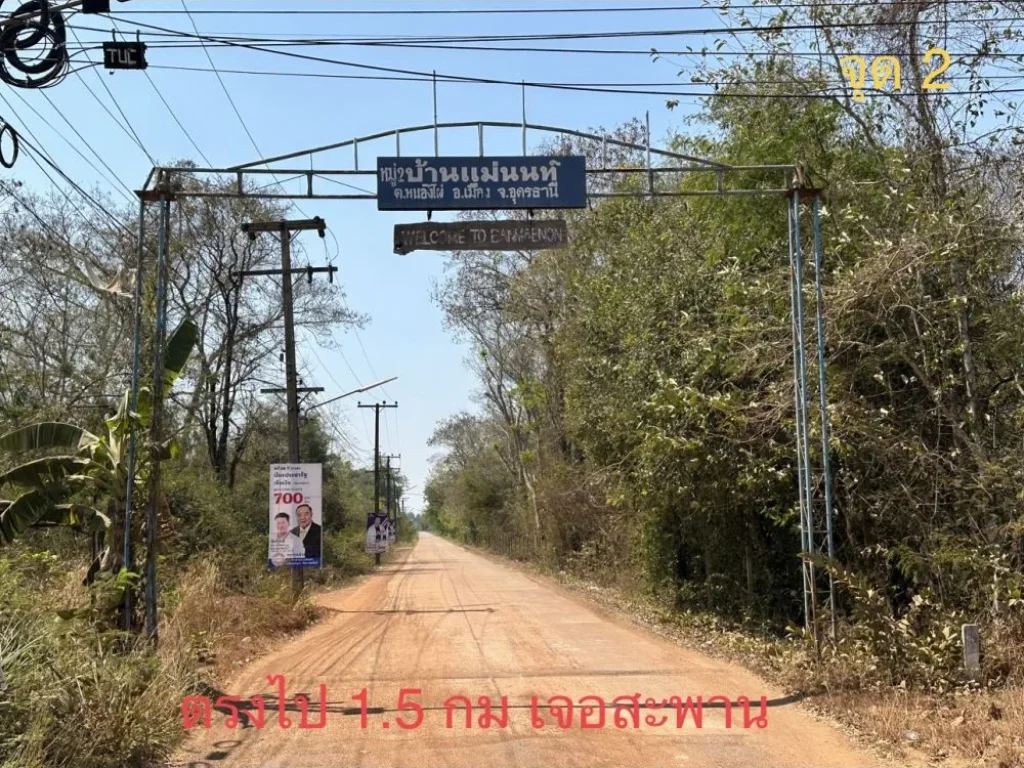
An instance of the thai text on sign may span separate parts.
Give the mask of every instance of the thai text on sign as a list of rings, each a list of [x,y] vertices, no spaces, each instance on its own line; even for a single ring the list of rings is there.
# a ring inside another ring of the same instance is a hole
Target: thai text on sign
[[[382,157],[377,160],[377,197],[379,210],[456,210],[535,208],[584,208],[587,202],[586,179],[586,162],[584,156],[482,157]]]

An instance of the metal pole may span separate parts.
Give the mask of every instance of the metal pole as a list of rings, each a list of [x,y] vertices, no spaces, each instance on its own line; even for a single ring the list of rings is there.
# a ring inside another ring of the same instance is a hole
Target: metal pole
[[[525,81],[522,81],[521,102],[522,100],[522,155],[527,156],[527,124],[526,101],[526,92]]]
[[[437,77],[436,70],[433,73],[433,112],[434,124],[433,128],[434,132],[434,142],[435,156],[439,156],[439,140],[438,117]]]
[[[794,408],[796,427],[796,452],[798,476],[798,499],[801,545],[801,553],[806,554],[808,550],[806,526],[806,516],[804,498],[805,474],[802,446],[802,426],[803,416],[800,406],[799,343],[797,328],[797,289],[796,264],[794,250],[793,207],[787,204],[787,219],[789,242],[791,305],[791,319],[793,346]],[[812,618],[809,597],[810,588],[806,563],[802,557],[800,565],[803,588],[804,618],[805,629],[809,629],[812,624]]]
[[[165,192],[159,202],[159,226],[156,280],[156,311],[154,341],[154,361],[152,387],[151,448],[150,495],[146,520],[146,532],[147,550],[145,578],[146,618],[146,635],[156,646],[158,639],[156,568],[157,526],[157,511],[161,481],[160,445],[162,441],[162,407],[164,372],[163,358],[166,333],[166,295],[170,200]]]
[[[652,170],[651,159],[652,148],[651,147],[651,139],[650,114],[648,110],[646,113],[646,163],[648,171],[648,191],[652,196],[654,192],[654,175]]]
[[[822,276],[823,268],[823,254],[820,229],[819,194],[815,190],[812,200],[812,219],[815,260],[816,308],[817,320],[817,338],[819,374],[820,413],[822,437],[822,457],[826,518],[826,537],[827,553],[830,560],[834,558],[832,481],[830,462],[830,431],[827,398],[827,365],[825,345],[824,305]],[[830,635],[833,641],[837,639],[835,593],[834,575],[829,571],[829,586]]]
[[[386,510],[389,520],[391,516],[392,500],[392,489],[391,466],[391,457],[387,456],[386,477]]]
[[[810,435],[808,399],[808,385],[802,280],[802,246],[800,228],[800,188],[793,188],[794,260],[796,280],[797,325],[799,346],[800,402],[803,416],[802,425],[802,447],[805,470],[805,481],[806,525],[808,552],[812,554],[815,550],[814,512],[811,491],[811,485],[813,476],[809,449]],[[818,642],[817,617],[817,603],[815,566],[813,562],[809,564],[810,598],[813,621],[815,646]]]
[[[288,430],[289,462],[297,464],[300,460],[299,431],[299,414],[295,349],[292,281],[290,251],[291,234],[287,224],[283,221],[280,228],[282,268],[282,299],[284,316],[285,338],[286,392]],[[296,597],[301,593],[304,583],[304,573],[301,567],[292,567],[292,582],[293,592]]]
[[[380,414],[381,408],[379,404],[374,407],[375,413],[375,438],[374,461],[374,512],[379,514],[380,492],[379,474],[380,468],[379,428],[380,426]],[[380,565],[381,558],[379,552],[375,552],[375,565]]]
[[[145,223],[145,201],[140,199],[138,250],[134,291],[133,361],[130,400],[130,409],[132,413],[138,412],[138,397],[141,369],[142,280],[143,270]],[[137,444],[137,429],[132,425],[129,438],[126,496],[124,519],[124,537],[123,558],[124,568],[131,571],[133,567],[132,540],[132,514],[134,494]],[[124,619],[124,629],[129,632],[132,628],[133,594],[128,588],[125,592]]]

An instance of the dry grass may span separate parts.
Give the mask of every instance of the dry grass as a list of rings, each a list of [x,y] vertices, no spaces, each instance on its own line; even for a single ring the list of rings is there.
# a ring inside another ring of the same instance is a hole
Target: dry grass
[[[84,618],[57,619],[54,612],[88,606],[81,584],[82,572],[49,556],[35,554],[0,561],[0,663],[6,675],[6,688],[0,685],[0,765],[4,768],[144,768],[165,759],[182,738],[179,704],[183,697],[266,649],[274,640],[306,627],[316,614],[305,601],[293,606],[285,580],[265,579],[257,596],[229,596],[215,563],[200,559],[170,583],[164,596],[159,652],[155,656],[146,640],[137,637],[134,648],[125,649],[122,635],[99,629]]]
[[[861,733],[872,738],[881,750],[900,756],[915,753],[938,765],[992,766],[996,768],[1021,768],[1024,764],[1024,690],[1012,690],[961,693],[944,697],[921,695],[892,690],[881,692],[848,692],[825,695],[815,701],[815,708],[839,721],[852,725]]]
[[[290,597],[290,587],[283,578],[270,582],[265,594],[254,596],[228,594],[222,584],[218,567],[213,561],[204,560],[192,566],[182,579],[174,597],[176,604],[173,612],[161,629],[165,653],[184,655],[193,659],[208,681],[222,680],[234,669],[265,653],[275,641],[304,629],[318,617],[317,609],[305,598],[294,604]]]
[[[801,643],[746,632],[707,614],[678,614],[645,596],[595,585],[563,571],[553,575],[565,586],[604,607],[625,615],[650,630],[715,657],[742,664],[787,691],[810,693],[805,702],[812,710],[852,730],[861,741],[905,765],[915,764],[955,768],[1024,768],[1024,690],[1017,684],[1024,649],[1019,626],[1004,625],[986,636],[987,668],[998,673],[1007,687],[985,690],[962,690],[947,695],[915,693],[889,687],[859,688],[862,679],[861,658],[838,659],[827,665],[817,665]]]

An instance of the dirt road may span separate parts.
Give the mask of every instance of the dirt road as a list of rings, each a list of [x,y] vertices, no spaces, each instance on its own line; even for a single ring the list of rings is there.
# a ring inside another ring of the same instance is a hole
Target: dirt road
[[[333,615],[315,628],[244,670],[223,692],[247,698],[261,693],[268,701],[265,727],[225,728],[226,715],[215,710],[211,729],[197,728],[176,761],[191,768],[372,768],[608,766],[680,766],[696,768],[874,768],[878,763],[849,744],[840,733],[805,716],[799,707],[743,670],[678,647],[628,624],[601,616],[549,584],[425,533],[406,561],[375,574],[356,587],[323,596],[322,603]],[[577,705],[570,728],[561,730],[545,703],[553,696],[613,698],[639,693],[658,702],[672,696],[704,697],[703,728],[696,729],[690,715],[680,730],[671,710],[640,709],[640,727],[634,729],[631,709],[608,710],[604,728],[581,730]],[[724,704],[706,700],[717,695],[769,699],[767,728],[744,728],[743,708],[732,705],[732,728],[726,728]],[[327,689],[327,728],[301,731],[295,693],[309,694],[313,700],[312,722],[316,722],[319,684]],[[479,728],[480,696],[508,697],[508,727]],[[459,694],[473,698],[473,727],[467,729],[462,708],[456,709],[452,728],[446,727],[445,699]],[[274,686],[267,675],[286,676],[288,730],[279,721]],[[402,688],[422,689],[408,699],[423,708],[423,724],[405,731],[397,723],[416,724],[414,707],[396,710]],[[543,728],[532,727],[531,699],[539,698]],[[365,729],[361,701],[352,698],[366,688]]]

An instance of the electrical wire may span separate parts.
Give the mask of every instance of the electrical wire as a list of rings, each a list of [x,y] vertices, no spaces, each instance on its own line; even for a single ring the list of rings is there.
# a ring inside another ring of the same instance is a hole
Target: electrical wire
[[[174,121],[201,158],[206,162],[208,166],[214,165],[203,152],[187,129],[185,127],[148,72],[144,68],[143,72],[146,78]],[[112,22],[115,32],[120,32],[116,22]],[[76,35],[76,41],[81,42]]]
[[[174,121],[201,158],[205,161],[208,166],[213,166],[213,164],[198,145],[190,133],[185,127],[160,90],[150,75],[147,70],[143,70],[146,78],[152,87]]]
[[[135,129],[112,92],[105,79],[98,70],[94,70],[94,72],[124,121],[124,124],[127,128],[135,142],[147,157],[153,166],[157,165],[156,161],[144,145]],[[76,40],[80,44],[82,43],[72,27],[72,33]],[[99,101],[98,97],[86,86],[92,95]],[[79,75],[84,85],[84,79]],[[111,113],[112,119],[116,120]]]
[[[12,196],[36,221],[42,228],[56,239],[64,244],[73,252],[77,253],[87,259],[92,259],[89,255],[80,250],[75,246],[65,236],[58,232],[47,222],[42,218],[28,200],[21,197],[15,190],[13,186],[0,180],[0,185],[6,193]]]
[[[214,63],[211,54],[203,41],[202,48],[217,79],[231,107],[243,129],[258,154],[263,155],[257,143],[240,112],[235,102]],[[183,9],[189,19],[197,37],[202,37],[199,32],[198,27],[189,10],[185,0],[180,0]]]
[[[155,165],[156,165],[149,153],[135,134],[127,128],[118,120],[106,105],[91,88],[81,75],[81,70],[87,68],[95,68],[98,64],[90,60],[89,66],[72,71],[93,98],[103,109],[111,119],[126,135],[150,160]],[[73,28],[71,28],[72,34],[78,39]],[[106,85],[101,76],[101,82]]]
[[[243,129],[257,153],[262,158],[264,154],[260,149],[253,135],[241,114],[210,54],[204,43],[203,48],[205,54],[230,105]],[[189,12],[186,0],[180,0],[183,9],[188,17],[197,38],[206,39],[199,32],[197,24]],[[312,218],[302,210],[296,202],[291,201],[290,205],[300,212],[306,218]],[[271,173],[271,177],[277,181],[277,176]],[[265,167],[270,168],[269,164],[264,163]],[[281,185],[282,191],[288,191]]]
[[[391,46],[395,45],[518,42],[605,40],[722,35],[753,34],[844,29],[865,29],[916,26],[922,23],[919,19],[897,19],[882,21],[837,22],[826,24],[807,23],[729,26],[673,29],[638,30],[487,35],[388,36],[371,38],[307,36],[275,36],[252,33],[218,33],[213,39],[217,41],[253,44],[286,43],[310,45],[333,44],[368,46]],[[127,22],[163,34],[156,37],[191,37],[190,33],[139,22]],[[997,19],[979,18],[956,19],[957,24],[998,21],[1004,23],[1024,21],[1024,16],[1010,16]],[[195,27],[195,36],[200,34]]]
[[[627,49],[603,48],[579,48],[467,45],[445,44],[425,44],[405,42],[378,42],[350,41],[343,38],[322,37],[317,39],[279,40],[266,40],[253,47],[302,47],[366,45],[372,47],[387,47],[457,51],[515,53],[548,53],[588,55],[632,55],[648,57],[657,56],[741,57],[748,58],[783,56],[796,58],[819,59],[821,51],[734,51],[701,49],[669,50],[648,47]],[[173,42],[187,32],[162,35],[170,40],[151,40],[146,44],[150,47],[165,50],[185,50],[201,48],[202,42]],[[991,52],[984,55],[990,58],[1024,59],[1022,54]],[[847,51],[847,54],[868,57],[887,55],[886,51],[873,52]],[[953,60],[972,58],[978,54],[969,52],[948,52]],[[206,42],[208,46],[230,47],[230,42]],[[99,28],[78,26],[78,31],[104,32]],[[95,45],[84,50],[97,50]],[[156,36],[154,32],[147,35]]]
[[[0,182],[3,186],[4,190],[9,194],[27,210],[42,228],[57,240],[67,246],[70,251],[79,255],[88,263],[94,263],[94,257],[78,248],[63,234],[59,232],[40,216],[31,203],[19,196],[12,185]],[[36,158],[33,153],[37,152],[44,153],[27,143],[22,134],[21,139],[32,151],[29,156],[44,175],[78,213],[82,218],[83,222],[90,222],[88,218],[60,185],[58,185]],[[95,205],[100,205],[90,196],[85,196]],[[102,240],[104,236],[99,230],[95,230]],[[79,186],[75,185],[76,189],[82,192]],[[6,101],[1,93],[0,98]]]
[[[222,69],[218,70],[223,74],[282,77],[339,79],[347,80],[426,83],[434,82],[432,77],[407,77],[380,75],[361,75],[318,72],[293,72],[283,71]],[[668,82],[564,82],[547,84],[569,87],[612,88],[667,87],[681,85],[680,81]],[[150,65],[150,68],[178,71],[205,73],[211,72],[209,68],[166,65]],[[806,84],[805,80],[790,78],[777,80],[766,79],[757,81],[757,85],[797,85]],[[734,80],[702,81],[693,84],[709,86],[737,85],[742,83]],[[995,80],[1024,80],[1024,75],[987,75],[980,79]],[[967,81],[975,79],[973,75],[945,75],[944,81]],[[837,80],[834,85],[841,88],[847,84]],[[460,84],[473,85],[478,83],[463,83],[457,81],[451,84]]]
[[[72,186],[76,192],[98,212],[109,218],[114,225],[123,229],[131,235],[134,234],[117,217],[85,190],[61,168],[57,164],[42,147],[38,139],[27,127],[24,133],[18,130],[19,141],[29,151],[28,155],[56,189],[63,195],[82,217],[83,221],[89,220],[77,206],[67,193],[53,178],[41,164],[40,160]],[[24,121],[6,98],[0,92],[0,98],[20,122],[25,125]],[[39,147],[35,146],[26,136],[26,132],[34,141],[39,143]]]
[[[358,345],[365,360],[374,378],[379,380],[381,378],[374,368],[374,367],[368,356],[360,335],[358,329],[353,329]],[[386,398],[393,399],[390,394],[383,385],[381,389]]]
[[[684,11],[761,10],[776,10],[764,4],[748,4],[730,3],[719,7],[706,5],[689,5],[618,7],[605,7],[597,6],[565,8],[469,8],[447,9],[330,9],[326,10],[304,9],[289,10],[277,9],[254,10],[250,9],[215,9],[193,10],[193,14],[226,15],[349,15],[353,16],[456,15],[537,15],[623,13],[680,12]],[[785,8],[818,8],[829,7],[838,8],[863,6],[863,0],[851,2],[818,2],[786,3]],[[125,10],[118,15],[167,14],[180,14],[175,10]],[[944,0],[948,5],[991,5],[993,0]]]
[[[113,177],[113,180],[101,170],[69,139],[62,133],[48,120],[20,93],[19,89],[12,89],[11,93],[17,96],[25,105],[30,110],[74,151],[101,177],[115,188],[119,183],[122,189],[117,189],[127,201],[134,202],[132,191],[126,186],[92,146],[66,117],[62,111],[55,106],[43,89],[42,95],[58,115],[65,121],[75,134],[104,167]]]
[[[322,360],[314,347],[311,346],[310,349],[322,369],[327,376],[338,389],[340,391],[346,390],[332,374],[329,367]],[[370,439],[364,424],[364,431],[368,440]],[[362,384],[357,382],[359,387],[363,386]],[[358,450],[365,450],[361,448]]]
[[[827,93],[775,93],[771,94],[723,92],[699,93],[673,91],[579,87],[527,81],[518,82],[494,78],[487,78],[437,73],[438,82],[468,82],[581,92],[593,92],[611,94],[669,96],[676,98],[705,98],[712,95],[759,99],[795,98],[800,99],[814,98],[831,99],[835,95]],[[364,70],[434,78],[435,74],[418,70],[372,65],[280,50],[231,41],[222,41],[229,46],[258,51],[296,59],[330,64]],[[866,91],[866,95],[898,98],[903,96],[966,95],[980,95],[1024,92],[1024,89],[996,89],[971,91],[913,92]],[[143,25],[161,31],[175,31],[153,25]],[[217,38],[200,35],[203,40],[217,42]],[[192,37],[187,33],[179,33],[187,37]]]

